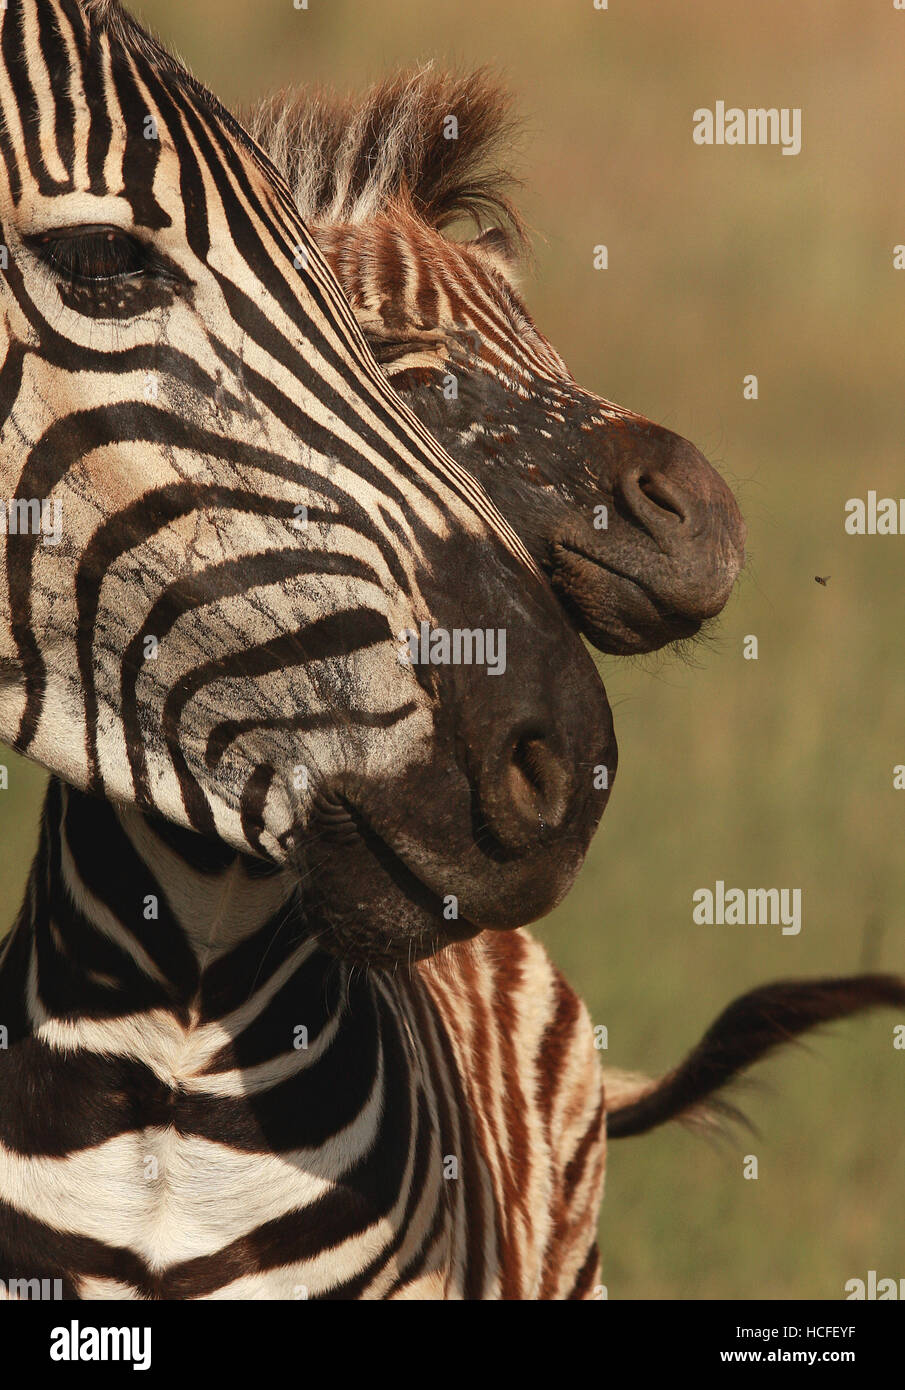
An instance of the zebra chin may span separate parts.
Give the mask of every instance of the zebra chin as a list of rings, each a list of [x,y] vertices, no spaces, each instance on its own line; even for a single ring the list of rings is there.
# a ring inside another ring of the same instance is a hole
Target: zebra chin
[[[305,880],[305,924],[321,946],[344,960],[374,966],[420,961],[435,955],[447,946],[473,938],[483,930],[506,930],[518,927],[544,915],[566,894],[580,865],[580,856],[568,874],[559,873],[554,883],[547,872],[529,893],[523,880],[516,899],[501,900],[498,885],[451,873],[444,893],[429,885],[373,833],[364,833],[334,852],[319,852],[312,877]]]
[[[373,967],[428,959],[447,946],[475,937],[482,928],[466,918],[449,916],[450,904],[429,888],[383,843],[376,844],[372,837],[359,836],[339,853],[320,855],[312,887],[306,887],[305,904],[306,925],[322,947],[343,960]]]
[[[642,655],[696,637],[707,618],[679,612],[668,598],[648,590],[640,578],[615,571],[589,547],[582,547],[571,540],[558,540],[551,545],[548,567],[553,588],[585,637],[600,651],[614,655]]]
[[[513,796],[495,760],[491,763],[497,800],[477,825],[474,814],[474,787],[462,782],[430,805],[410,783],[319,793],[307,834],[298,836],[295,865],[302,883],[306,927],[326,949],[347,960],[374,965],[426,959],[449,945],[472,938],[483,930],[504,931],[524,926],[552,911],[570,890],[607,803],[618,758],[611,726],[593,764],[598,769],[608,763],[607,777],[587,777],[556,826],[538,823],[533,837],[510,838],[505,847],[490,828],[497,827],[502,837],[513,830],[498,797]]]

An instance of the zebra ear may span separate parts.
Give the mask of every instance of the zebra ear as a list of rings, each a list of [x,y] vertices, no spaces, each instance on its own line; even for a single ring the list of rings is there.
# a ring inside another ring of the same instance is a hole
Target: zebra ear
[[[487,261],[510,281],[515,281],[520,264],[519,251],[512,238],[503,228],[491,227],[466,244],[467,249]]]

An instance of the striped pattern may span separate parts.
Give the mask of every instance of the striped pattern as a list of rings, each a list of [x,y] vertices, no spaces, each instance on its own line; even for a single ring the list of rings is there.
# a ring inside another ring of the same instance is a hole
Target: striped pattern
[[[337,613],[359,614],[357,637],[339,642],[347,655],[416,622],[434,603],[418,574],[437,568],[443,544],[456,534],[494,535],[525,565],[532,562],[471,477],[449,460],[394,396],[364,348],[349,309],[276,175],[239,139],[234,122],[199,89],[87,28],[72,0],[16,5],[3,18],[0,90],[5,128],[2,149],[12,211],[2,235],[11,252],[4,286],[9,342],[0,378],[7,496],[59,499],[65,521],[63,541],[55,551],[26,535],[7,547],[4,610],[22,680],[4,691],[2,725],[16,748],[90,790],[137,801],[242,848],[280,855],[288,808],[268,806],[278,826],[262,832],[269,771],[221,764],[231,791],[211,804],[207,729],[200,714],[206,689],[233,673],[215,662],[223,638],[208,642],[195,619],[203,606],[205,629],[226,624],[232,647],[260,651],[260,719],[274,703],[314,714],[335,709],[336,691],[317,687],[305,665],[290,667],[275,634],[294,633],[297,656],[335,652],[329,621]],[[127,322],[64,307],[22,237],[90,214],[92,221],[124,226],[138,216],[172,258],[174,283]],[[151,686],[143,702],[156,708],[180,682],[201,726],[195,748],[175,747],[171,731],[182,710],[175,701],[159,711],[169,747],[144,743],[135,685]],[[126,738],[98,747],[97,723],[123,700]],[[22,122],[20,113],[48,89],[54,91],[53,126]],[[106,99],[72,131],[74,114],[91,110],[84,93],[102,81]],[[116,449],[116,511],[101,518]],[[380,684],[393,686],[395,654],[385,640]],[[153,666],[142,657],[146,635],[161,639],[161,659]],[[308,510],[307,546],[292,528],[300,505]],[[142,137],[147,111],[154,111],[160,139]],[[424,700],[397,716],[423,725]],[[292,266],[297,246],[311,258],[303,277]],[[304,577],[318,576],[316,609]],[[180,651],[163,642],[176,624]],[[74,735],[60,748],[61,718]],[[185,573],[187,543],[198,559]],[[139,179],[145,192],[120,198]],[[70,583],[76,601],[62,610]],[[68,88],[57,75],[73,69]]]
[[[493,242],[459,244],[441,237],[415,216],[397,213],[377,217],[364,227],[313,223],[318,240],[390,378],[413,368],[449,363],[474,355],[485,370],[527,401],[536,398],[538,380],[566,382],[574,390],[574,381],[560,355],[540,333],[509,280],[510,267],[493,252]],[[607,402],[607,414],[629,414]]]
[[[583,1007],[527,933],[484,934],[407,973],[364,973],[325,954],[293,921],[286,877],[263,879],[253,861],[190,868],[170,831],[56,785],[52,786],[26,911],[36,930],[15,932],[0,971],[0,992],[11,1031],[9,1060],[0,1069],[0,1269],[4,1278],[62,1277],[66,1297],[237,1298],[551,1298],[596,1296],[597,1256],[593,1238],[604,1176],[603,1098],[592,1032]],[[132,928],[135,884],[161,902],[160,919]],[[242,939],[212,943],[212,922],[227,896]],[[13,1015],[14,985],[28,981]]]
[[[61,1278],[67,1297],[593,1297],[597,1263],[594,1234],[604,1166],[603,1097],[588,1018],[537,945],[520,932],[468,941],[412,968],[364,968],[338,956],[317,903],[315,854],[336,834],[335,783],[388,786],[387,822],[411,838],[441,800],[431,851],[463,893],[519,883],[517,854],[495,865],[458,762],[461,731],[430,680],[400,669],[394,636],[427,615],[469,625],[469,597],[530,651],[556,639],[548,658],[592,726],[605,706],[588,663],[523,545],[468,473],[450,459],[392,392],[283,181],[228,113],[109,0],[20,0],[0,13],[0,235],[10,254],[0,284],[0,494],[59,502],[64,523],[58,546],[30,533],[0,538],[0,737],[53,771],[38,853],[19,921],[0,958],[0,1022],[9,1034],[0,1060],[0,1279]],[[594,822],[582,803],[583,843],[550,840],[536,852],[535,877],[560,857],[573,873]],[[365,931],[375,884],[336,881]]]
[[[367,338],[389,376],[397,382],[406,371],[474,365],[525,401],[549,410],[554,431],[581,405],[593,411],[585,426],[644,418],[579,388],[560,354],[537,328],[516,288],[528,232],[508,193],[511,146],[521,133],[511,114],[511,99],[483,69],[457,76],[428,65],[388,79],[362,93],[342,100],[331,91],[292,91],[259,103],[246,114],[248,127],[285,176],[297,204],[344,289]],[[469,222],[476,224],[477,235],[458,240]]]

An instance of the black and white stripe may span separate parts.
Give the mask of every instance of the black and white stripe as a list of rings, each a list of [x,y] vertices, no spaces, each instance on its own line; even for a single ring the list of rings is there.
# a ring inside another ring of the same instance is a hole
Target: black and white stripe
[[[589,1294],[596,1269],[595,1224],[603,1172],[603,1102],[588,1017],[537,946],[523,934],[475,934],[544,911],[569,886],[605,800],[591,789],[590,767],[615,756],[607,707],[592,667],[525,548],[470,475],[449,458],[391,391],[282,180],[229,114],[109,0],[21,0],[0,14],[0,218],[9,261],[0,283],[0,493],[59,502],[64,525],[58,546],[35,534],[7,535],[0,567],[0,736],[54,772],[25,905],[0,962],[0,1019],[10,1038],[0,1057],[0,1279],[60,1277],[68,1297],[550,1297]],[[398,633],[425,618],[444,628],[497,625],[509,633],[510,671],[496,684],[478,671],[420,671],[399,664]],[[498,763],[497,729],[533,746],[529,762]],[[448,893],[461,904],[458,926],[439,911]],[[438,960],[406,964],[448,942]]]

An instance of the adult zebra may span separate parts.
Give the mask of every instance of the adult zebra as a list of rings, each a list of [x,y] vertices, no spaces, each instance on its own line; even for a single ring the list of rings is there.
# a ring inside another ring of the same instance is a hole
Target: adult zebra
[[[0,602],[0,736],[54,772],[25,904],[0,966],[0,1279],[60,1279],[66,1296],[532,1297],[588,1293],[597,1267],[594,1233],[603,1167],[602,1094],[586,1015],[534,942],[477,930],[513,926],[548,909],[570,884],[607,797],[592,769],[616,764],[609,709],[592,665],[522,545],[470,477],[442,452],[391,392],[279,177],[230,115],[111,0],[21,0],[0,14],[0,198],[3,244],[0,466],[9,519]],[[425,619],[437,630],[504,630],[507,669],[401,663],[397,634]],[[408,961],[452,943],[435,968],[361,971],[354,964]],[[60,543],[38,524],[60,504]]]

